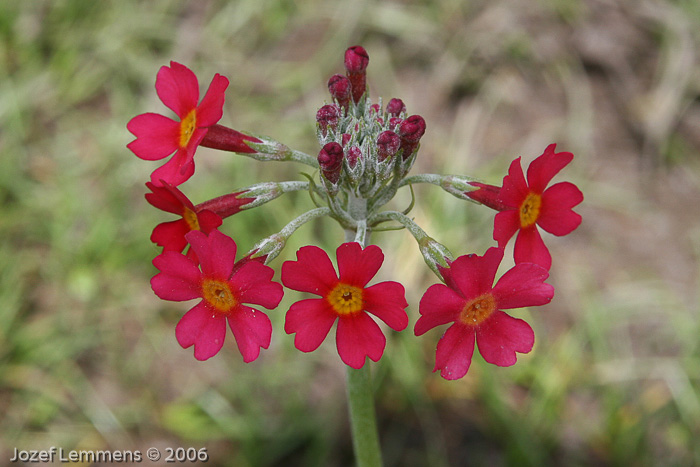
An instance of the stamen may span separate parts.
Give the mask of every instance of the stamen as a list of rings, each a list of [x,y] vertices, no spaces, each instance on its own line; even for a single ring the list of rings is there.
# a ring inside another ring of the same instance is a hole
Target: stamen
[[[188,145],[191,138],[196,128],[197,121],[196,114],[196,109],[194,109],[181,121],[180,132],[180,147],[184,148]]]
[[[187,207],[184,207],[182,216],[190,228],[190,230],[200,230],[200,226],[198,220],[196,212],[192,210]]]
[[[202,292],[203,298],[219,312],[224,314],[229,312],[232,308],[236,306],[237,302],[227,282],[209,279],[205,279],[202,284]]]
[[[459,316],[459,320],[464,324],[471,326],[477,326],[489,317],[496,309],[496,302],[493,296],[489,292],[466,303]]]

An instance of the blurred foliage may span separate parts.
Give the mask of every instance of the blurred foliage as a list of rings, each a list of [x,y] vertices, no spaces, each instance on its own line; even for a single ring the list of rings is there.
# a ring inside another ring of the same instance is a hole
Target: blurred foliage
[[[577,183],[585,193],[584,224],[568,238],[546,238],[555,259],[551,280],[558,292],[551,306],[521,312],[536,330],[537,347],[510,369],[489,366],[479,356],[465,379],[449,383],[430,373],[439,331],[418,340],[408,331],[390,336],[384,360],[375,367],[382,442],[386,465],[700,465],[700,326],[699,314],[700,196],[700,4],[692,0],[386,1],[153,1],[11,0],[0,3],[0,374],[0,457],[9,456],[13,449],[127,449],[207,447],[214,465],[352,465],[344,397],[344,371],[330,342],[312,355],[297,353],[283,329],[284,312],[297,296],[290,292],[271,317],[275,330],[272,347],[251,365],[243,364],[232,341],[211,361],[198,362],[174,340],[174,326],[188,305],[158,301],[150,290],[151,260],[159,250],[147,240],[154,225],[169,218],[143,201],[144,184],[155,165],[135,158],[124,146],[132,139],[124,124],[137,113],[166,112],[152,88],[158,68],[174,59],[194,69],[203,88],[217,71],[231,79],[222,124],[264,134],[314,154],[314,111],[328,99],[324,85],[331,74],[342,71],[342,52],[350,45],[362,43],[370,53],[369,81],[372,97],[400,97],[429,123],[415,171],[464,173],[498,184],[513,157],[529,162],[553,141],[578,156],[562,177]],[[492,213],[449,197],[435,187],[419,186],[415,220],[457,254],[482,253],[491,243]],[[196,175],[185,187],[195,203],[258,181],[297,179],[302,168],[267,164],[199,148]],[[387,259],[380,275],[404,283],[414,324],[421,293],[434,281],[407,233],[376,233]],[[226,221],[223,230],[235,238],[242,253],[312,204],[305,194],[294,194]],[[274,267],[311,241],[332,250],[342,235],[333,223],[322,221],[300,229]]]

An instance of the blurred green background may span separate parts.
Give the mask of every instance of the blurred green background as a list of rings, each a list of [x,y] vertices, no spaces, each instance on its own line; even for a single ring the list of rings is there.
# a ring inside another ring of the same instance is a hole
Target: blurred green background
[[[576,182],[585,194],[582,226],[566,238],[545,237],[554,259],[550,280],[557,292],[550,306],[515,312],[532,324],[538,338],[534,350],[508,369],[487,365],[479,355],[465,379],[449,383],[431,372],[439,329],[417,340],[410,331],[390,334],[385,356],[376,368],[378,417],[387,466],[510,465],[700,465],[700,261],[700,3],[694,1],[614,0],[390,1],[117,1],[7,0],[0,3],[0,460],[5,465],[14,449],[145,450],[149,447],[207,447],[213,466],[345,466],[353,464],[344,393],[344,370],[330,339],[315,353],[300,354],[283,330],[284,310],[301,295],[290,291],[278,309],[269,313],[275,327],[271,348],[252,364],[244,365],[229,332],[224,350],[207,362],[198,362],[175,342],[174,326],[189,305],[158,300],[149,289],[157,249],[148,239],[154,225],[172,218],[144,202],[145,182],[157,164],[139,160],[124,146],[133,139],[124,126],[134,115],[146,112],[170,113],[157,99],[153,85],[158,68],[174,59],[192,68],[204,89],[217,71],[230,79],[222,125],[267,135],[315,155],[314,111],[327,100],[326,80],[342,70],[343,50],[360,43],[370,52],[369,80],[372,99],[399,97],[429,125],[414,172],[462,173],[498,185],[511,160],[520,155],[527,164],[552,142],[577,156],[557,179]],[[493,211],[452,198],[436,187],[419,186],[414,217],[426,231],[458,254],[482,253],[490,246]],[[196,175],[181,188],[197,203],[258,181],[300,180],[301,165],[267,163],[199,148]],[[376,234],[373,240],[385,250],[386,261],[376,280],[398,280],[406,286],[412,328],[421,295],[436,279],[424,264],[410,235],[404,231]],[[226,220],[222,230],[235,238],[242,253],[313,204],[299,193]],[[331,251],[342,239],[342,231],[329,221],[303,227],[272,265],[276,269],[302,245],[314,242]],[[398,204],[411,201],[403,192]]]

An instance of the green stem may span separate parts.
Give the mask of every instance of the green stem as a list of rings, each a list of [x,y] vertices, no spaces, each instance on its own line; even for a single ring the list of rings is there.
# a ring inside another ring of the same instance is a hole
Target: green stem
[[[352,438],[357,467],[380,467],[382,463],[381,452],[374,405],[374,394],[371,381],[371,373],[369,361],[365,363],[359,370],[348,366],[346,383]],[[345,230],[345,242],[358,241],[364,248],[369,242],[369,234],[366,229],[366,222],[360,221],[356,232]]]
[[[358,369],[347,367],[347,390],[353,445],[357,467],[377,467],[382,465],[381,453],[375,414],[374,401],[369,363],[366,363],[362,368]]]

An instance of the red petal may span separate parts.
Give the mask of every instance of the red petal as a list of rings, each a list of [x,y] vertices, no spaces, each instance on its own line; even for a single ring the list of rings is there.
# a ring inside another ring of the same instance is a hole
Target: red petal
[[[538,225],[548,232],[558,236],[566,235],[576,229],[581,224],[581,216],[571,210],[575,206],[583,201],[583,195],[579,189],[574,184],[567,182],[561,182],[550,187],[543,193],[541,210],[537,222]]]
[[[194,299],[201,296],[200,288],[201,278],[201,273],[194,263],[180,253],[170,251],[166,251],[153,260],[154,266],[162,272],[151,278],[151,287],[158,297],[165,300],[178,301],[182,301]]]
[[[517,158],[510,164],[508,175],[504,177],[502,187],[499,193],[498,199],[506,206],[517,209],[526,197],[529,191],[521,165],[521,159]]]
[[[460,324],[454,323],[445,333],[439,341],[437,346],[435,367],[433,371],[439,370],[442,377],[448,380],[455,380],[464,377],[469,370],[474,350],[475,337],[474,328]]]
[[[179,147],[179,135],[180,127],[179,123],[159,114],[151,113],[145,113],[132,118],[127,125],[127,129],[138,138],[126,146],[138,157],[145,160],[157,160],[162,159],[173,153]]]
[[[197,109],[197,127],[207,127],[216,124],[221,118],[223,114],[223,108],[225,97],[225,91],[229,84],[229,81],[226,77],[216,74],[212,80],[206,94]]]
[[[163,182],[168,183],[174,186],[178,186],[186,181],[193,175],[195,168],[193,160],[186,164],[184,163],[185,159],[187,158],[186,151],[182,150],[178,150],[172,158],[162,166],[154,171],[151,175],[151,182],[157,186],[161,186]]]
[[[516,240],[514,250],[514,258],[516,263],[533,263],[538,264],[549,271],[551,264],[551,256],[541,237],[541,235],[535,225],[525,229],[521,229]]]
[[[420,336],[432,328],[455,321],[463,308],[466,302],[464,298],[459,296],[454,290],[442,284],[434,284],[428,288],[421,299],[419,309],[421,316],[416,323],[414,331],[416,336]]]
[[[339,282],[332,264],[327,254],[321,249],[315,246],[304,246],[297,251],[297,261],[285,261],[282,266],[281,275],[281,279],[284,285],[291,289],[299,291],[312,293],[317,295],[324,296]]]
[[[222,218],[218,215],[208,210],[204,210],[196,213],[199,225],[201,231],[207,234],[214,230],[223,223]]]
[[[503,250],[498,248],[492,247],[482,256],[474,255],[463,255],[453,261],[450,267],[452,279],[459,290],[456,290],[467,300],[491,291],[496,273],[503,256]]]
[[[551,144],[545,149],[544,153],[533,161],[528,168],[527,177],[529,183],[530,189],[537,193],[542,193],[548,184],[555,175],[573,159],[573,154],[569,152],[554,153],[556,144]]]
[[[234,240],[217,230],[214,230],[207,235],[199,231],[192,231],[187,234],[186,238],[199,259],[202,272],[204,276],[216,278],[220,280],[228,280],[231,274],[235,260],[237,246]]]
[[[356,369],[361,368],[364,364],[367,357],[376,362],[382,357],[387,340],[374,320],[365,313],[359,313],[350,317],[340,318],[336,332],[336,339],[338,351],[342,361],[349,366]]]
[[[187,241],[185,238],[185,234],[191,230],[185,219],[181,219],[174,221],[158,224],[154,229],[151,235],[150,240],[160,246],[164,247],[164,250],[180,252],[187,246]]]
[[[330,329],[337,318],[337,314],[333,312],[325,299],[306,299],[295,303],[291,306],[286,315],[285,322],[285,331],[288,335],[296,333],[295,338],[295,347],[299,350],[305,352],[310,352],[317,349],[329,333]]]
[[[362,288],[375,276],[382,264],[384,256],[380,248],[375,245],[369,245],[363,250],[359,243],[353,242],[349,242],[339,246],[336,251],[340,281],[354,286]]]
[[[546,269],[536,264],[530,263],[521,263],[516,265],[504,274],[499,280],[493,290],[493,294],[497,301],[497,307],[500,309],[508,309],[532,306],[539,306],[550,302],[554,294],[554,289],[551,285],[543,282],[548,278],[549,274]]]
[[[158,96],[165,105],[176,113],[181,118],[185,117],[190,111],[196,107],[199,99],[199,86],[198,81],[194,73],[186,67],[176,62],[171,61],[170,68],[166,66],[161,67],[158,73],[155,86]]]
[[[222,347],[224,342],[226,330],[226,322],[224,317],[209,310],[201,301],[200,303],[186,313],[177,324],[176,329],[176,337],[179,343],[184,349],[194,345],[194,355],[197,360],[205,360],[217,354]]]
[[[182,216],[184,206],[194,210],[194,206],[186,196],[177,188],[168,184],[157,186],[150,182],[146,182],[146,186],[151,190],[151,193],[146,193],[145,198],[151,205],[161,210]]]
[[[510,239],[520,228],[520,221],[519,212],[516,210],[508,210],[497,213],[494,220],[494,226],[493,239],[498,242],[499,248],[505,248],[505,247]]]
[[[266,314],[258,310],[245,306],[239,306],[227,318],[238,347],[243,357],[244,362],[248,363],[258,358],[261,348],[268,348],[271,340],[272,326],[270,320]]]
[[[364,302],[364,307],[366,311],[375,315],[396,331],[400,331],[406,328],[408,324],[408,318],[405,309],[408,305],[405,299],[405,292],[404,288],[399,282],[387,281],[372,286],[364,290],[363,294]]]
[[[278,306],[284,294],[282,285],[271,280],[274,274],[274,269],[257,262],[254,261],[245,263],[242,267],[238,268],[229,281],[237,300],[242,303],[258,304],[268,309],[272,309]]]
[[[534,333],[532,329],[525,321],[512,317],[501,311],[497,311],[477,328],[476,333],[477,344],[482,357],[489,363],[500,366],[511,366],[517,361],[516,352],[529,353],[534,344]]]

